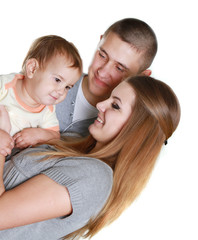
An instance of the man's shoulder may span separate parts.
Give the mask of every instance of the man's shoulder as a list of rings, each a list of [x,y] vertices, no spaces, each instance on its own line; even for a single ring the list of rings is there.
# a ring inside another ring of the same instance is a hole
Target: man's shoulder
[[[60,103],[56,105],[56,114],[59,121],[60,128],[60,132],[64,132],[67,127],[71,124],[73,119],[73,115],[75,104],[76,99],[78,91],[80,84],[83,79],[85,75],[86,74],[82,74],[79,80],[75,83],[74,87],[70,89],[65,99]]]
[[[69,91],[66,97],[63,102],[67,102],[71,100],[71,99],[75,99],[77,95],[80,84],[83,79],[85,75],[86,74],[82,74],[80,78]]]
[[[67,136],[67,132],[72,133],[70,132],[74,133],[78,133],[80,136],[84,137],[88,135],[89,135],[89,126],[95,121],[96,117],[94,117],[92,118],[86,119],[73,122],[68,128],[66,133],[65,133]]]
[[[82,80],[83,80],[86,75],[86,74],[83,73],[78,81],[76,82],[71,90],[75,89],[76,91],[78,89]]]

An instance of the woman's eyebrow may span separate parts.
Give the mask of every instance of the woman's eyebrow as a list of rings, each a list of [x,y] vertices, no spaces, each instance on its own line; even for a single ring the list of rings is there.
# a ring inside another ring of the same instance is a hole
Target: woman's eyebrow
[[[121,104],[122,102],[120,98],[116,96],[112,96],[113,98],[118,100],[118,102],[119,100]]]

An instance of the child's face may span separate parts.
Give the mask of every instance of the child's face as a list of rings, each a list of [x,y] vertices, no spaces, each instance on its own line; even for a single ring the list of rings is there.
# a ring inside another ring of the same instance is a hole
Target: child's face
[[[78,68],[69,67],[70,61],[66,59],[66,57],[62,55],[56,55],[47,63],[44,69],[38,68],[26,86],[28,93],[35,102],[35,104],[37,103],[45,105],[54,105],[59,103],[64,100],[67,94],[69,89],[73,87],[73,86],[80,77],[81,73]]]

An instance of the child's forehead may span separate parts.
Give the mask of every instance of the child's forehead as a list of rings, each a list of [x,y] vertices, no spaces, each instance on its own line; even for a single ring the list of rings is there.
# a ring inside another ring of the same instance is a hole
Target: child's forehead
[[[44,68],[48,66],[48,65],[52,65],[56,63],[60,63],[59,64],[63,63],[67,65],[72,65],[73,63],[73,61],[71,57],[69,57],[67,53],[63,54],[64,53],[56,53],[52,55],[48,58],[45,58],[43,62],[42,63],[42,67]]]

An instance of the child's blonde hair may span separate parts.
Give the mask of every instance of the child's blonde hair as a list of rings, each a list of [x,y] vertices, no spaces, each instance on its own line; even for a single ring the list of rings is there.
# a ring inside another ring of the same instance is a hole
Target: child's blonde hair
[[[69,67],[79,68],[80,73],[82,70],[82,61],[78,51],[74,44],[59,36],[53,35],[47,35],[36,39],[32,44],[23,62],[22,67],[22,72],[25,73],[25,71],[26,61],[29,59],[34,58],[38,61],[39,65],[40,68],[44,68],[46,64],[51,58],[57,54],[61,54],[66,56],[65,57],[71,61],[71,66]]]

